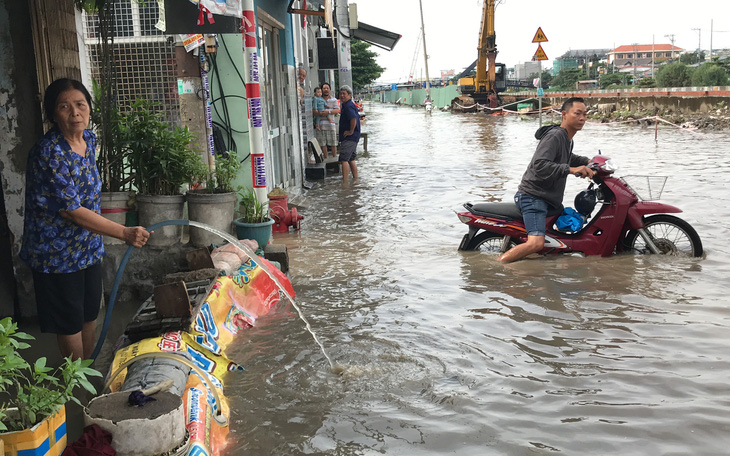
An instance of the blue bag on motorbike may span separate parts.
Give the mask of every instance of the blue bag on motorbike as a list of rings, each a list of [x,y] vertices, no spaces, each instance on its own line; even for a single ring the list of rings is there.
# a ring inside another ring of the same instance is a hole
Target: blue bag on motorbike
[[[584,219],[582,215],[574,209],[569,207],[565,207],[562,214],[557,220],[556,223],[556,228],[561,231],[573,232],[577,232],[583,227]]]

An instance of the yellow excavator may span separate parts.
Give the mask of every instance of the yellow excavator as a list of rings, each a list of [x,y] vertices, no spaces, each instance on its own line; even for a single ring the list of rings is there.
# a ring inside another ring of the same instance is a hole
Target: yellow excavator
[[[478,104],[487,105],[490,100],[493,105],[498,98],[497,94],[506,90],[506,69],[505,64],[495,62],[497,53],[494,16],[496,0],[485,0],[480,29],[477,60],[461,74],[458,83],[458,88],[462,95],[453,99],[451,103],[452,112],[473,112],[477,110]],[[467,76],[476,65],[476,76]],[[492,100],[488,99],[493,92]]]

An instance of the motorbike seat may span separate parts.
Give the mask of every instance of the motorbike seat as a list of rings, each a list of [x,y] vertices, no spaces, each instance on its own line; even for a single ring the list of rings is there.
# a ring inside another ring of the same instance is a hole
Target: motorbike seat
[[[515,220],[522,221],[522,214],[516,204],[512,203],[499,203],[480,202],[476,203],[467,203],[463,206],[472,213],[479,216],[493,217],[502,218],[508,220]],[[564,208],[554,208],[550,207],[547,214],[547,217],[559,216],[562,212]]]

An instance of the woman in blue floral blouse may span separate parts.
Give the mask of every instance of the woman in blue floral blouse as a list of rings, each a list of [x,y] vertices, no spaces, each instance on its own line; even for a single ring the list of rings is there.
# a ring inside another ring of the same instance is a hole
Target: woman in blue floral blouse
[[[64,78],[51,83],[45,93],[43,105],[46,119],[54,125],[29,152],[26,174],[26,198],[24,232],[20,256],[32,269],[41,331],[56,334],[61,354],[75,358],[89,358],[92,353],[101,298],[101,261],[104,254],[102,235],[113,236],[137,247],[144,246],[150,234],[142,227],[126,227],[100,216],[100,195],[101,185],[95,159],[97,137],[88,129],[91,107],[91,97],[87,89],[78,81]]]

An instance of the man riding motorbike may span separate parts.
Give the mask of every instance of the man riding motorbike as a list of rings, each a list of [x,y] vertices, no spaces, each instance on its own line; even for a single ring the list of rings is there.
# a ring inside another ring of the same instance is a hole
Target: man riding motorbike
[[[544,248],[546,219],[549,207],[561,208],[567,177],[570,173],[582,178],[594,176],[595,172],[586,166],[589,162],[589,158],[572,154],[573,138],[586,122],[586,107],[583,98],[573,97],[565,101],[561,108],[562,120],[560,126],[553,125],[541,127],[535,135],[540,141],[523,177],[514,198],[516,204],[522,213],[527,235],[527,241],[517,245],[499,257],[500,262],[513,262],[533,253],[539,252]]]

